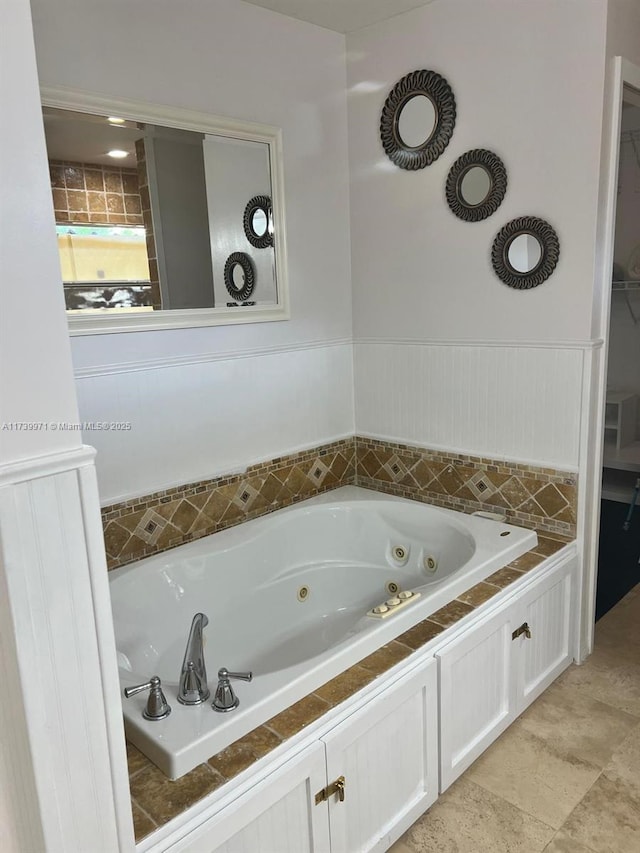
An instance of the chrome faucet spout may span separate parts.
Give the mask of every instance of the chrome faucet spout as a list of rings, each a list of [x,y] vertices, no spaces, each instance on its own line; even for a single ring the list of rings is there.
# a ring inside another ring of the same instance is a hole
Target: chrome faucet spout
[[[186,705],[200,705],[210,697],[210,691],[208,687],[203,646],[203,630],[208,624],[208,617],[202,613],[197,613],[193,618],[180,674],[177,699],[180,703]]]

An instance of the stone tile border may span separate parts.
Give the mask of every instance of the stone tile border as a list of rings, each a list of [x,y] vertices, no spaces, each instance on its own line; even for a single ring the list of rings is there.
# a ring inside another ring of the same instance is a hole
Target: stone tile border
[[[577,476],[569,472],[495,460],[489,458],[435,451],[424,448],[356,436],[357,485],[467,513],[479,510],[503,511],[509,523],[576,538]]]
[[[510,523],[575,538],[577,484],[575,475],[554,469],[500,462],[487,458],[448,453],[356,436],[294,454],[273,459],[250,467],[243,473],[195,482],[103,508],[102,515],[108,569],[113,569],[183,544],[341,486],[352,484],[468,513],[478,510],[504,511]]]
[[[343,702],[444,631],[540,564],[570,541],[565,536],[540,534],[536,548],[517,559],[460,595],[456,599],[322,686],[175,781],[170,780],[131,744],[127,744],[132,811],[137,842],[165,824],[246,769],[323,715],[327,711]]]
[[[243,473],[187,484],[128,501],[103,507],[102,516],[108,569],[113,569],[252,519],[337,487],[355,483],[356,465],[354,437],[251,466]]]

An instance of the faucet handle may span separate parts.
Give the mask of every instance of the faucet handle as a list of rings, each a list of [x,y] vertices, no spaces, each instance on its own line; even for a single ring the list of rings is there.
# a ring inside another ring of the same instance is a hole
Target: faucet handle
[[[219,679],[228,678],[232,678],[241,680],[251,682],[253,675],[252,671],[246,672],[231,672],[222,667],[218,672]]]
[[[152,721],[156,721],[168,717],[171,712],[171,708],[167,701],[161,688],[161,679],[157,676],[153,676],[148,682],[139,685],[124,689],[124,697],[129,698],[135,695],[146,690],[150,690],[147,704],[141,715],[146,719]]]
[[[225,667],[218,670],[218,676],[219,680],[212,704],[213,709],[219,712],[228,712],[238,707],[239,701],[228,679],[232,678],[250,682],[253,676],[253,672],[229,672]]]

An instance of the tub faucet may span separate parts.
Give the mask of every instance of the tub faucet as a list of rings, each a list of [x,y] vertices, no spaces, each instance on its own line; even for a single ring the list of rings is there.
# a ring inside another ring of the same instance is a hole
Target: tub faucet
[[[203,647],[203,629],[208,625],[208,617],[202,613],[197,613],[193,618],[184,657],[179,680],[178,694],[177,698],[180,703],[186,705],[200,705],[210,697],[210,691],[208,687]]]

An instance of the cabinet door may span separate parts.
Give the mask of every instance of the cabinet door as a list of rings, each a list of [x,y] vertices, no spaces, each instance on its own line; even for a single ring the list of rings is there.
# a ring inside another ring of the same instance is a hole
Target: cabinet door
[[[314,805],[314,793],[326,785],[326,774],[324,746],[317,742],[278,769],[196,828],[180,841],[168,848],[166,853],[329,853],[330,847],[327,803]]]
[[[327,763],[327,778],[329,783],[341,776],[345,777],[344,802],[334,794],[329,801],[331,844],[332,853],[360,853],[385,850],[437,799],[437,669],[435,660],[431,658],[426,665],[417,668],[393,684],[325,736]]]
[[[544,691],[573,660],[573,604],[572,600],[573,582],[576,558],[572,557],[526,591],[522,598],[523,620],[528,625],[531,635],[528,639],[526,634],[521,634],[514,643],[521,661],[518,667],[520,705],[517,713],[522,711]]]
[[[513,673],[513,650],[512,636],[514,616],[514,607],[506,607],[479,622],[436,653],[439,663],[440,699],[440,791],[444,791],[493,741],[515,719],[517,704],[516,685]]]

